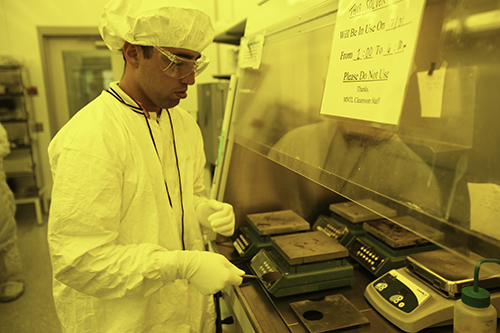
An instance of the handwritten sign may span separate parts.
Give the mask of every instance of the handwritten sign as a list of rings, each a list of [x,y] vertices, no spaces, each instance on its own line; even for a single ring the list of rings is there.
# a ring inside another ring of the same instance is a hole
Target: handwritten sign
[[[241,68],[249,68],[258,69],[260,66],[262,56],[262,52],[264,41],[264,35],[260,34],[250,38],[246,37],[241,39],[240,54],[240,58],[239,60]]]
[[[441,118],[443,99],[444,81],[446,77],[446,66],[448,65],[445,60],[441,66],[441,68],[436,70],[425,72],[417,72],[418,86],[418,90],[420,94],[420,108],[422,117],[435,118]]]
[[[407,83],[415,51],[425,0],[340,0],[332,47],[331,56],[321,110],[322,114],[396,125],[398,124],[402,108]]]
[[[446,74],[446,64],[438,70],[434,70],[431,75],[427,72],[418,72],[417,75],[419,90],[421,109],[421,116],[424,117],[437,118],[441,117],[442,111],[442,104],[444,85]]]
[[[468,183],[469,192],[471,204],[471,220],[470,229],[500,240],[500,230],[499,226],[500,216],[500,186],[493,184],[486,184]]]

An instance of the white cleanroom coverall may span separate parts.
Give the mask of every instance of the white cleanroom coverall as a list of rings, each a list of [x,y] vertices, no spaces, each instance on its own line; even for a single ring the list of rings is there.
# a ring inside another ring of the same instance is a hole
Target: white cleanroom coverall
[[[0,251],[4,250],[17,240],[16,228],[16,223],[14,217],[16,208],[13,194],[6,182],[6,175],[4,170],[3,159],[6,156],[10,153],[10,147],[6,131],[0,123]]]
[[[213,332],[214,314],[212,297],[202,295],[185,277],[185,253],[204,249],[202,234],[195,210],[201,202],[206,201],[203,180],[205,161],[201,133],[194,119],[186,112],[179,108],[164,110],[158,120],[152,112],[151,119],[146,120],[142,111],[133,110],[108,93],[103,93],[77,113],[58,133],[49,146],[49,155],[54,181],[48,231],[48,237],[54,277],[54,296],[57,312],[65,332],[174,332],[178,333]],[[138,105],[120,89],[115,82],[111,86],[129,105]],[[146,122],[148,121],[158,152],[158,156]],[[183,251],[182,238],[188,251]],[[178,167],[181,175],[181,185],[179,181]]]
[[[6,181],[6,176],[2,159],[10,153],[10,146],[6,131],[0,123],[0,288],[2,288],[1,284],[9,280],[21,278],[21,273],[22,267],[17,246],[17,227],[15,219],[16,206],[14,196]]]

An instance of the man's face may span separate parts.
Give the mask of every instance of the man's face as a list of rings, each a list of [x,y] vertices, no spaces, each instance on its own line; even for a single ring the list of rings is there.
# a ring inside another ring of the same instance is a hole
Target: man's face
[[[162,71],[162,67],[165,61],[164,56],[157,49],[153,48],[151,57],[147,60],[141,53],[141,63],[137,75],[137,84],[147,100],[142,101],[146,109],[153,110],[157,108],[171,108],[179,104],[180,100],[186,98],[188,86],[195,84],[194,72],[183,78],[174,78],[169,76]],[[199,52],[189,50],[176,48],[164,48],[173,54],[180,57],[194,60],[201,56]]]

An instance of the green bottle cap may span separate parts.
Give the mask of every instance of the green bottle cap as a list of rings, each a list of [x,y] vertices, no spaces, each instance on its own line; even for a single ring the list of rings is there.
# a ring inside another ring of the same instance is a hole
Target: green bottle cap
[[[474,275],[474,281],[473,286],[469,286],[462,288],[462,293],[461,298],[463,303],[469,306],[476,308],[486,308],[490,306],[490,293],[486,290],[480,287],[479,286],[479,273],[481,264],[485,262],[493,262],[500,263],[500,259],[489,259],[485,258],[478,261],[475,268]]]
[[[476,293],[473,286],[468,286],[463,288],[462,289],[462,293],[461,298],[463,303],[469,306],[476,308],[486,308],[490,306],[490,294],[487,290],[479,287]]]

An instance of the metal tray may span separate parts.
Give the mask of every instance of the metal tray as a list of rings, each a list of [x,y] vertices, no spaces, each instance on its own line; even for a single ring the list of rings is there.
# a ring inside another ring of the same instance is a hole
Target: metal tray
[[[291,233],[310,229],[310,224],[300,216],[292,210],[284,210],[280,211],[252,214],[247,215],[247,220],[252,227],[255,229],[259,236],[262,236]]]
[[[290,303],[290,306],[301,321],[310,333],[325,333],[370,325],[370,321],[345,297],[341,294],[337,294],[324,297],[325,298],[318,300],[307,300]]]
[[[328,236],[320,231],[312,231],[309,232],[271,237],[271,242],[273,246],[290,265],[296,265],[330,260],[342,258],[349,256],[348,250],[335,239]]]
[[[373,220],[378,220],[384,217],[391,218],[389,217],[394,217],[398,214],[395,210],[369,199],[364,199],[362,200],[358,200],[359,204],[354,202],[343,202],[329,205],[329,209],[333,212],[353,223],[360,223]],[[374,211],[379,212],[374,214]]]
[[[394,223],[387,220],[380,220],[376,221],[370,221],[364,223],[363,228],[371,234],[385,243],[395,249],[400,248],[411,246],[415,246],[423,244],[429,243],[427,240],[404,228]]]
[[[407,265],[406,269],[412,274],[432,287],[446,298],[460,298],[462,288],[468,286],[473,285],[475,264],[463,259],[448,251],[444,250],[437,250],[427,252],[412,254],[407,257]],[[485,289],[490,290],[500,288],[500,265],[496,264],[482,264],[479,279],[479,286]]]

